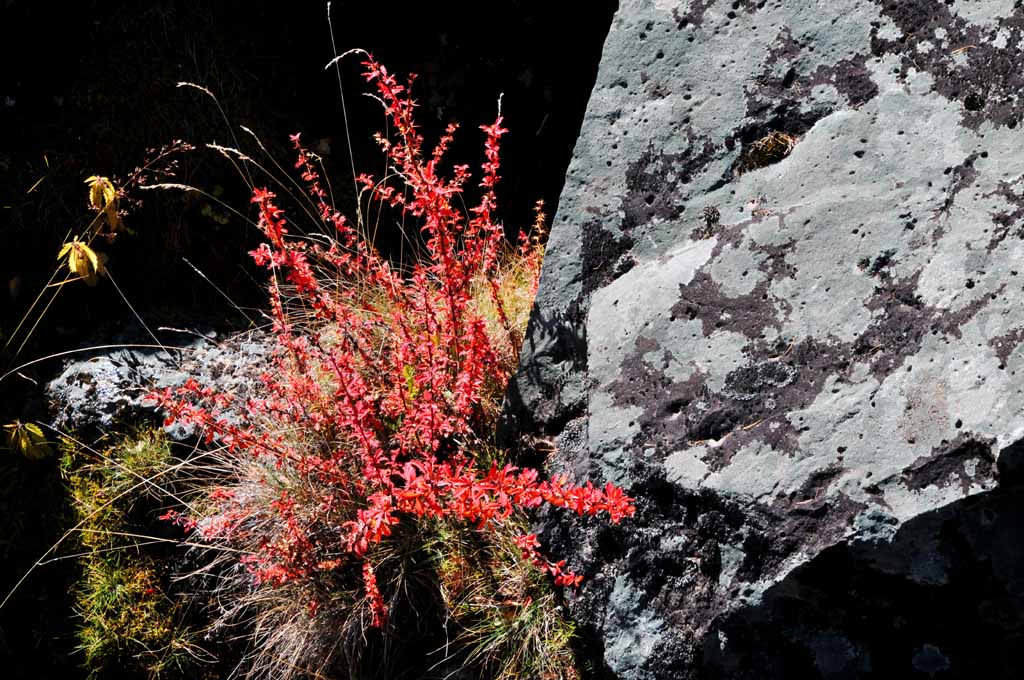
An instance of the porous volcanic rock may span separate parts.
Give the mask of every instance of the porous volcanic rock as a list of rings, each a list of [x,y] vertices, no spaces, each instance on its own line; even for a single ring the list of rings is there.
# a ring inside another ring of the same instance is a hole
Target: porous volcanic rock
[[[549,546],[589,579],[568,601],[587,634],[587,652],[610,678],[1000,678],[1024,676],[1024,559],[1019,532],[1024,525],[1019,469],[1024,443],[1024,275],[1024,53],[1024,7],[1014,0],[623,0],[614,21],[553,228],[520,369],[506,397],[509,432],[553,438],[558,448],[548,465],[575,477],[615,481],[637,498],[637,516],[617,527],[554,513],[541,517]]]
[[[271,368],[272,338],[263,333],[247,332],[216,340],[218,334],[210,332],[182,342],[181,337],[167,338],[164,351],[150,342],[130,342],[129,338],[139,339],[136,335],[121,336],[107,347],[67,361],[61,373],[46,385],[45,393],[50,404],[51,424],[56,430],[87,437],[95,437],[149,420],[158,421],[158,415],[152,403],[144,403],[144,397],[153,390],[179,386],[190,378],[221,393],[233,395],[238,403],[259,395],[262,386],[260,375]],[[193,427],[177,423],[164,429],[172,439],[183,441],[191,439],[195,433]]]

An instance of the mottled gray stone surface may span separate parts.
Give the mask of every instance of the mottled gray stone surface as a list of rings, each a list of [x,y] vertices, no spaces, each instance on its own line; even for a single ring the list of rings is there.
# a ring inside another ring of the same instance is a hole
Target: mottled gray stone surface
[[[52,426],[58,430],[86,436],[101,435],[157,415],[153,404],[143,404],[144,397],[153,390],[180,386],[190,377],[223,393],[231,394],[243,401],[250,396],[257,396],[260,386],[259,374],[271,368],[271,344],[264,334],[245,333],[216,341],[216,333],[210,333],[208,339],[195,338],[182,342],[182,336],[164,338],[168,352],[153,347],[140,348],[145,342],[131,342],[122,336],[125,347],[98,351],[86,357],[68,360],[60,374],[46,385],[46,395],[50,403]],[[193,428],[175,424],[164,429],[175,440],[187,440],[194,435]]]
[[[519,433],[552,436],[558,445],[552,468],[625,485],[638,499],[638,516],[620,528],[553,515],[544,518],[551,547],[590,578],[570,602],[611,678],[781,677],[1015,677],[1024,663],[950,642],[960,625],[963,639],[1024,640],[1020,615],[989,616],[950,606],[943,630],[937,610],[922,605],[973,583],[949,575],[997,558],[980,509],[1020,518],[1012,488],[1024,433],[1024,275],[1024,94],[1024,8],[1010,0],[737,0],[623,0],[606,42],[602,64],[550,238],[538,298],[507,412]],[[1005,610],[1021,605],[1023,562],[1016,553],[975,587]],[[904,593],[921,593],[901,616],[921,628],[901,638],[883,603],[862,613],[872,625],[828,624],[870,601],[875,588],[891,588],[890,606]],[[845,606],[823,590],[822,566],[838,559],[861,578]],[[774,132],[788,134],[787,151],[758,163],[755,142]],[[700,214],[712,206],[721,218],[708,228]]]

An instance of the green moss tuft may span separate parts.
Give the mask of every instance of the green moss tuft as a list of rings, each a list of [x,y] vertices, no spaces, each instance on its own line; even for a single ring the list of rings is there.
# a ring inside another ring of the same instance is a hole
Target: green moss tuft
[[[148,538],[149,524],[155,519],[161,479],[174,464],[169,444],[160,431],[145,430],[133,434],[98,456],[65,442],[62,462],[67,476],[78,527],[82,575],[74,591],[75,610],[79,621],[76,631],[77,647],[90,678],[102,677],[115,669],[119,677],[166,678],[200,678],[197,664],[207,656],[196,644],[197,631],[184,624],[183,604],[166,594],[165,578],[152,548],[160,539]],[[90,462],[77,462],[88,455]]]

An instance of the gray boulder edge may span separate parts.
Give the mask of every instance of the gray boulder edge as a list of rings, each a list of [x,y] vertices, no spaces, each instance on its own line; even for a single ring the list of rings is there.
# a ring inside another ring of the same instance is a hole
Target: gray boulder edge
[[[615,481],[639,497],[637,518],[619,527],[552,514],[544,521],[550,547],[590,577],[571,602],[614,678],[701,678],[706,636],[732,612],[759,606],[792,572],[839,545],[890,544],[909,521],[972,497],[993,493],[1017,463],[1008,455],[1024,437],[1024,398],[1017,373],[1024,369],[1024,279],[1017,274],[1024,255],[1024,167],[1021,87],[1024,11],[1010,2],[783,2],[653,0],[620,2],[553,228],[519,373],[508,391],[507,416],[521,435],[553,437],[559,449],[549,465],[577,477]],[[752,144],[774,131],[796,140],[789,154],[764,167],[748,168]],[[717,208],[721,221],[709,230],[699,216],[705,207]]]

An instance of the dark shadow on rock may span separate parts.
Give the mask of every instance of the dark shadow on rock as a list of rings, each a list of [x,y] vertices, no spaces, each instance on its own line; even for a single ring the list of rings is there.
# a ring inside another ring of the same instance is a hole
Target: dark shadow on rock
[[[574,302],[566,310],[552,313],[535,306],[532,310],[521,354],[532,357],[508,383],[497,434],[500,444],[509,447],[516,445],[520,433],[527,432],[547,435],[560,433],[568,421],[580,415],[581,404],[563,398],[564,381],[552,380],[550,373],[577,375],[586,368],[587,347],[585,323],[579,304]]]
[[[926,514],[905,524],[890,543],[858,543],[835,545],[770,589],[760,605],[739,610],[714,626],[704,639],[702,677],[710,679],[893,678],[1017,678],[1024,668],[1021,647],[1024,642],[1024,543],[1020,540],[1024,519],[1024,486],[1019,484],[972,497]]]

